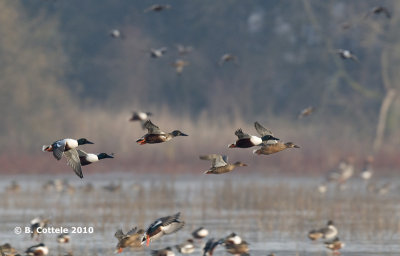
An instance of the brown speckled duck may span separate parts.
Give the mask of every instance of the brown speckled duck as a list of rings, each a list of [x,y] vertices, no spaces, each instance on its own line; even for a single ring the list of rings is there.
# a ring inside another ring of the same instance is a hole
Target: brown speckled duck
[[[223,156],[218,154],[209,154],[211,155],[206,155],[200,156],[200,159],[205,160],[212,160],[212,165],[210,169],[204,172],[204,174],[221,174],[225,173],[230,172],[234,169],[239,166],[247,166],[247,165],[243,163],[238,161],[233,164],[228,164],[227,161],[227,156]]]
[[[160,130],[158,126],[154,125],[150,120],[148,120],[144,123],[144,127],[148,130],[148,133],[146,134],[141,138],[136,141],[137,143],[141,145],[148,144],[153,144],[165,142],[170,140],[175,137],[180,136],[187,136],[189,135],[185,134],[178,130],[174,130],[173,132],[167,133],[164,132]]]

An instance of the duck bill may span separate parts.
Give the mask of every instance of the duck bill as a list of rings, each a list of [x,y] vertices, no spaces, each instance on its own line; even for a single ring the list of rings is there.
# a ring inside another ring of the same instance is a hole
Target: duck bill
[[[122,253],[123,252],[123,248],[119,248],[117,251],[117,253]]]
[[[230,148],[236,148],[236,145],[235,144],[231,144],[227,147]]]
[[[150,237],[148,234],[146,237],[146,246],[149,246],[150,241]]]
[[[300,148],[300,146],[296,145],[294,145],[294,148]]]
[[[181,133],[180,136],[189,136],[187,134]]]
[[[89,141],[87,141],[86,144],[95,144],[93,142]]]

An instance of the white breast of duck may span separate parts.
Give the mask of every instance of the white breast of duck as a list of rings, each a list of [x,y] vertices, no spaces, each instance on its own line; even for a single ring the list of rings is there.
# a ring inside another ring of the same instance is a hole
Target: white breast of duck
[[[203,228],[201,229],[197,232],[197,235],[200,237],[204,237],[208,236],[209,233],[207,229]]]
[[[87,161],[91,163],[99,161],[99,159],[97,155],[96,154],[88,153],[85,158],[86,160]]]
[[[250,138],[250,142],[255,145],[257,146],[258,145],[262,144],[263,140],[262,142],[262,139],[256,136],[251,136]]]
[[[137,114],[140,120],[147,120],[148,118],[148,117],[147,113],[143,112],[138,112]]]
[[[61,142],[60,140],[61,144],[65,144],[65,148],[71,149],[79,147],[78,146],[78,141],[74,139],[66,138],[68,139],[63,139]]]
[[[328,231],[324,234],[324,238],[328,240],[335,238],[337,236],[338,232],[337,228],[333,225],[328,225]]]

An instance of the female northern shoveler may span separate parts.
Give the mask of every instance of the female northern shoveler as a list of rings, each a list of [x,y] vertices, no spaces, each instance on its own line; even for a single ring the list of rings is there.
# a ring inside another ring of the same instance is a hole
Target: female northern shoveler
[[[166,248],[158,250],[152,250],[151,255],[154,256],[175,256],[175,254],[172,249],[171,247],[166,247]]]
[[[171,234],[180,230],[185,224],[185,222],[179,220],[180,215],[180,211],[174,215],[160,218],[155,221],[149,226],[145,232],[144,236],[142,239],[142,244],[146,243],[148,247],[151,240],[152,241],[159,238],[164,235]]]
[[[330,249],[331,250],[336,254],[340,254],[341,253],[337,251],[339,250],[345,246],[345,243],[341,242],[339,239],[339,237],[336,237],[334,240],[325,242],[326,248]]]
[[[253,150],[254,155],[255,154],[262,155],[260,154],[267,155],[268,155],[276,153],[284,150],[288,148],[300,148],[299,146],[294,144],[295,143],[289,142],[285,143],[281,142],[277,142],[273,144],[271,144],[265,143],[263,146],[256,150]]]
[[[175,137],[180,136],[189,136],[185,134],[178,130],[174,130],[174,131],[170,133],[166,133],[160,130],[158,126],[154,125],[150,120],[148,120],[144,123],[144,127],[148,130],[148,133],[141,138],[136,141],[137,143],[141,145],[148,144],[152,144],[165,142],[170,140]]]
[[[40,243],[40,244],[29,247],[29,248],[24,252],[28,254],[26,255],[33,256],[44,256],[48,254],[49,252],[48,247],[45,246],[44,243]]]
[[[61,235],[57,236],[57,242],[60,243],[69,243],[70,239],[70,237],[68,233],[62,233],[64,234],[59,234]]]
[[[229,148],[247,148],[255,146],[259,146],[269,141],[275,141],[280,139],[273,137],[273,135],[271,131],[265,128],[257,122],[254,123],[256,131],[260,134],[261,137],[256,136],[247,134],[242,131],[242,129],[239,129],[235,131],[235,135],[238,137],[237,141],[233,144],[229,144]]]
[[[59,161],[63,155],[67,158],[67,163],[74,171],[80,178],[83,178],[82,169],[81,171],[81,166],[78,153],[76,149],[79,145],[90,144],[95,144],[83,138],[77,140],[68,138],[53,142],[51,145],[44,145],[41,150],[44,151],[53,152],[53,156]]]
[[[223,239],[222,239],[215,241],[215,239],[214,238],[210,238],[207,242],[203,249],[203,256],[212,256],[214,251],[217,246],[223,243]]]
[[[200,156],[200,159],[205,160],[212,160],[212,167],[208,170],[203,173],[206,174],[221,174],[225,173],[230,172],[236,167],[241,166],[247,166],[247,165],[241,162],[236,162],[233,164],[228,164],[227,161],[227,156],[224,155],[224,156],[216,154],[212,154],[208,155]]]
[[[133,112],[131,119],[128,121],[144,121],[148,120],[148,118],[153,114],[150,112],[146,112],[137,111]]]
[[[192,232],[192,236],[196,239],[202,239],[206,237],[209,233],[209,231],[203,227],[201,227],[197,229]]]
[[[180,244],[175,246],[179,253],[184,254],[189,254],[193,253],[195,249],[194,241],[193,239],[189,239],[184,242]]]
[[[105,153],[95,154],[91,153],[87,153],[82,150],[78,149],[77,150],[79,156],[80,162],[82,166],[88,165],[92,163],[96,162],[102,159],[109,158],[115,158],[111,155],[109,155]]]
[[[143,229],[139,229],[138,231],[137,227],[136,227],[129,231],[125,234],[123,233],[122,229],[117,230],[114,236],[118,239],[118,243],[116,247],[117,249],[116,253],[120,253],[122,252],[124,248],[128,247],[135,248],[140,248],[142,245],[141,241],[143,236],[145,232]]]

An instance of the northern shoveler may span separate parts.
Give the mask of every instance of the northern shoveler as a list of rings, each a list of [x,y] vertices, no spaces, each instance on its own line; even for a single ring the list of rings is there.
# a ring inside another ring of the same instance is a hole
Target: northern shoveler
[[[112,155],[114,154],[109,155],[105,153],[96,154],[90,153],[86,153],[85,151],[78,149],[77,150],[79,156],[80,162],[82,166],[88,165],[92,163],[96,162],[102,159],[109,158],[114,158]]]
[[[218,63],[221,67],[224,63],[228,62],[232,62],[237,65],[238,65],[237,57],[234,55],[230,53],[225,53],[227,54],[222,55]]]
[[[155,4],[153,5],[152,5],[144,10],[144,12],[154,11],[155,12],[159,12],[164,10],[172,8],[171,7],[171,5],[163,5],[159,4]]]
[[[114,236],[118,239],[118,243],[116,247],[117,249],[116,253],[120,253],[124,250],[123,249],[128,247],[133,248],[141,248],[142,244],[141,240],[145,232],[143,229],[139,229],[136,227],[128,231],[125,235],[122,230],[122,229],[117,230]]]
[[[134,111],[132,114],[132,116],[129,121],[144,121],[148,120],[151,115],[152,117],[152,113],[150,112]]]
[[[179,59],[177,60],[171,64],[174,68],[175,67],[176,72],[179,76],[182,72],[184,67],[190,64],[189,63],[189,62]]]
[[[70,239],[70,235],[68,233],[64,233],[57,236],[57,242],[62,244],[65,243],[69,243]]]
[[[154,49],[150,49],[150,56],[153,58],[160,58],[167,52],[167,48],[165,47],[160,47],[162,48]]]
[[[237,244],[235,245],[241,244],[243,240],[242,239],[240,236],[233,232],[230,235],[226,236],[224,240],[224,244]]]
[[[231,254],[235,255],[239,255],[243,256],[245,255],[249,255],[249,250],[248,243],[245,241],[243,241],[239,244],[235,244],[231,243],[225,244],[226,251]]]
[[[327,248],[333,251],[334,253],[338,253],[339,254],[338,250],[339,250],[345,246],[345,243],[341,242],[339,238],[340,237],[336,237],[334,240],[325,242],[326,248]]]
[[[319,230],[318,230],[312,229],[314,230],[309,231],[308,235],[307,235],[309,239],[313,240],[313,241],[321,239],[323,237],[323,233]]]
[[[203,227],[199,227],[199,228],[195,230],[192,232],[192,236],[196,239],[202,239],[206,237],[207,235],[208,237],[209,231]]]
[[[160,130],[158,126],[154,125],[150,120],[148,120],[144,123],[144,127],[148,130],[148,133],[146,134],[141,138],[136,141],[137,143],[141,145],[148,144],[152,144],[165,142],[170,140],[175,137],[180,136],[189,136],[185,134],[178,130],[174,130],[173,132],[167,133],[164,132]]]
[[[30,225],[31,235],[32,240],[35,236],[39,237],[40,235],[40,233],[38,231],[39,228],[43,229],[44,228],[50,223],[50,220],[48,219],[44,219],[40,217],[36,217],[30,221],[31,227]]]
[[[171,247],[166,247],[166,248],[158,250],[152,250],[151,255],[154,256],[175,256],[175,254],[172,249]]]
[[[247,166],[247,165],[243,163],[238,161],[233,164],[228,164],[227,161],[227,157],[225,154],[224,156],[217,154],[209,154],[211,155],[206,155],[200,156],[200,159],[205,160],[212,160],[212,165],[210,169],[204,172],[204,174],[221,174],[225,173],[230,172],[235,168],[239,166]]]
[[[383,6],[376,6],[374,7],[367,13],[365,17],[367,17],[371,15],[372,14],[381,14],[381,13],[385,14],[385,16],[389,19],[391,18],[391,14],[388,9],[389,8],[387,8]]]
[[[2,256],[4,255],[5,256],[15,256],[19,255],[16,249],[12,247],[9,243],[4,243],[6,244],[0,245],[0,251]]]
[[[372,177],[373,173],[373,166],[372,166],[374,159],[372,156],[368,156],[365,161],[364,164],[364,166],[360,174],[361,178],[366,181],[367,181]]]
[[[213,239],[215,238],[210,238],[205,245],[203,249],[203,256],[212,256],[214,251],[217,246],[223,243],[223,239],[217,240]]]
[[[125,36],[124,35],[121,31],[117,29],[114,29],[110,31],[109,34],[112,38],[117,39],[119,38],[124,39]]]
[[[338,234],[338,231],[334,224],[332,220],[329,220],[327,223],[326,227],[316,230],[312,230],[308,233],[308,237],[312,240],[318,240],[318,239],[322,238],[326,240],[331,240],[335,238]]]
[[[349,50],[343,49],[337,49],[336,52],[341,58],[346,60],[347,59],[351,59],[357,62],[359,61],[357,57]]]
[[[300,119],[307,116],[311,115],[315,110],[315,107],[311,106],[308,107],[304,109],[299,113],[298,118]]]
[[[280,139],[273,137],[273,133],[269,130],[267,129],[257,122],[255,122],[254,125],[256,130],[259,134],[261,137],[256,136],[247,134],[242,131],[242,129],[239,129],[235,131],[235,135],[238,137],[237,141],[233,144],[231,144],[227,147],[232,148],[247,148],[255,146],[259,146],[263,144],[264,143],[273,143]]]
[[[185,224],[185,222],[179,220],[180,215],[180,211],[174,215],[163,217],[158,219],[151,224],[150,225],[145,232],[145,233],[142,239],[142,244],[146,243],[148,247],[151,240],[152,241],[161,237],[164,235],[171,234],[176,232],[180,230]]]
[[[77,140],[68,138],[53,142],[51,145],[45,145],[42,147],[42,151],[53,152],[53,156],[59,161],[64,155],[67,159],[67,163],[74,171],[80,178],[83,178],[83,174],[81,168],[81,166],[78,153],[76,149],[79,145],[89,144],[93,144],[95,143],[88,141],[85,137]]]
[[[29,248],[24,252],[28,254],[26,255],[33,256],[44,256],[48,254],[49,252],[48,248],[44,243],[40,243],[40,244],[29,247]]]
[[[184,254],[190,254],[194,252],[195,250],[194,240],[192,239],[187,239],[186,241],[180,244],[175,246],[179,253]]]
[[[284,143],[282,142],[276,142],[278,143],[270,144],[264,144],[263,146],[256,150],[253,150],[253,153],[255,154],[262,155],[260,154],[267,155],[268,155],[276,153],[284,150],[288,148],[300,148],[299,146],[291,142]]]

